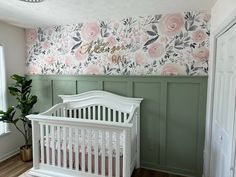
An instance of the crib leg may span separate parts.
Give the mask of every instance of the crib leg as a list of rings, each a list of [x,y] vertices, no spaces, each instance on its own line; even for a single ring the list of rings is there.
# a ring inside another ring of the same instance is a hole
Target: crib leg
[[[136,169],[140,168],[140,107],[136,113],[136,122],[137,120],[136,126],[137,140],[137,144],[136,149],[137,147],[136,151],[137,155],[136,153],[136,162],[135,167]]]
[[[131,131],[130,129],[126,129],[125,132],[125,137],[124,137],[125,139],[124,144],[123,161],[123,168],[124,166],[123,171],[124,169],[123,177],[130,177],[131,175],[131,143],[130,145],[131,137]]]
[[[33,167],[34,169],[38,169],[39,167],[39,141],[40,137],[39,130],[39,123],[36,121],[32,121],[32,136],[33,140],[32,138],[33,152]]]

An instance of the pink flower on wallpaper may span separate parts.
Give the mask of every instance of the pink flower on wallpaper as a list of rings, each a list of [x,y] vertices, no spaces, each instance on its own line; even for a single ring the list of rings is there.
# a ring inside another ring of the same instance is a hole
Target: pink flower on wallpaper
[[[140,36],[135,36],[135,41],[136,43],[140,43]]]
[[[183,69],[182,67],[177,64],[168,64],[164,65],[164,66],[162,70],[161,75],[184,75],[186,74]]]
[[[116,40],[113,36],[109,36],[111,37],[108,37],[107,41],[109,46],[111,47],[116,45]]]
[[[44,49],[48,49],[50,47],[50,43],[47,41],[45,41],[42,46],[43,46]]]
[[[37,36],[38,34],[36,29],[26,29],[26,38],[27,44],[31,44],[35,42],[37,38]]]
[[[53,56],[49,56],[51,57],[46,57],[48,58],[44,59],[45,64],[50,65],[51,65],[55,62],[55,58]]]
[[[148,48],[148,53],[151,58],[156,58],[160,57],[164,54],[165,50],[164,46],[160,43],[156,42],[157,43],[152,43]]]
[[[27,74],[32,75],[41,74],[41,72],[40,68],[39,68],[36,66],[28,66],[27,70],[26,71]]]
[[[131,44],[133,39],[129,38],[130,37],[126,37],[122,39],[122,45],[126,46],[127,45]]]
[[[100,67],[94,64],[92,64],[88,66],[85,70],[84,74],[91,75],[96,75],[105,74],[102,72]]]
[[[209,14],[204,14],[203,19],[204,21],[209,22],[211,19],[211,15]]]
[[[207,36],[205,32],[202,30],[198,30],[194,32],[192,36],[192,40],[195,42],[199,43],[204,41],[205,40]]]
[[[113,21],[112,20],[111,25],[114,29],[118,29],[120,25],[118,21]]]
[[[88,24],[84,24],[81,30],[81,35],[84,40],[88,41],[92,41],[96,39],[97,39],[98,35],[99,37],[100,31],[100,27],[98,23],[86,23]]]
[[[78,61],[84,60],[86,58],[86,54],[84,54],[82,53],[81,48],[78,48],[75,52],[75,56]]]
[[[68,57],[65,59],[65,63],[67,66],[71,66],[72,64],[72,58]]]
[[[166,44],[168,41],[167,37],[161,36],[163,37],[160,37],[159,41],[162,43]]]
[[[135,53],[135,60],[136,64],[141,65],[146,64],[146,60],[142,52],[140,51],[139,51]]]
[[[144,44],[145,43],[147,42],[149,38],[147,34],[146,33],[141,36],[141,40]]]
[[[193,54],[194,59],[198,62],[203,62],[207,60],[208,60],[209,56],[209,49],[205,47],[202,47],[197,49],[193,52],[192,56]]]
[[[167,35],[169,37],[176,35],[179,31],[180,32],[184,24],[184,19],[182,15],[183,14],[177,13],[175,14],[170,14],[166,15],[162,18],[161,19],[159,24],[159,28],[162,34]]]

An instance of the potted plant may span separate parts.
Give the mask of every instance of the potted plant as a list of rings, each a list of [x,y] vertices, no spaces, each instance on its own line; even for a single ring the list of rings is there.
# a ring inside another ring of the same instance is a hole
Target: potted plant
[[[12,75],[11,77],[15,82],[14,84],[8,87],[10,94],[14,96],[15,97],[17,101],[17,105],[15,106],[9,107],[6,112],[2,111],[0,111],[0,121],[13,124],[20,133],[24,137],[25,143],[24,145],[20,147],[20,156],[23,162],[24,161],[28,161],[32,160],[32,155],[31,134],[31,123],[29,119],[26,116],[32,113],[32,109],[34,105],[37,101],[37,96],[31,94],[31,88],[32,80],[27,80],[27,78],[23,76],[16,75]],[[17,110],[20,112],[16,114]]]

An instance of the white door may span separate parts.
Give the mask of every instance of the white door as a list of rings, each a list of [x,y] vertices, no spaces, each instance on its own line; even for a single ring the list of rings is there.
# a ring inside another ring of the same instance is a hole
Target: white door
[[[232,27],[218,38],[217,39],[216,59],[215,80],[213,110],[212,138],[211,151],[211,158],[210,177],[233,177],[234,169],[235,144],[235,140],[234,131],[236,130],[235,123],[235,110],[236,104],[235,100],[236,90],[236,25]]]

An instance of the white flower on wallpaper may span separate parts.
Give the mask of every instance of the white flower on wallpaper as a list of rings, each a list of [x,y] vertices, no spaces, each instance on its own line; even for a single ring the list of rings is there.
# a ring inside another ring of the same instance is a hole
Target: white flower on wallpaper
[[[27,53],[27,74],[60,74],[75,75],[79,74],[92,75],[188,75],[208,75],[208,69],[210,25],[210,15],[206,12],[186,12],[184,13],[166,14],[135,18],[128,18],[118,21],[99,21],[91,23],[82,23],[70,25],[47,27],[48,28],[26,29]],[[122,56],[122,60],[113,60],[113,54]],[[122,46],[122,50],[111,51],[118,46]],[[104,44],[104,46],[99,49],[93,46]],[[87,51],[85,53],[84,45]]]

